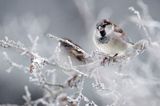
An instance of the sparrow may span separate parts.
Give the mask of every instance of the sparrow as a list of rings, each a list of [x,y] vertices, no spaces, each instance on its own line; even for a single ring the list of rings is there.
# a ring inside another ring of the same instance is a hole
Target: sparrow
[[[120,57],[124,57],[124,56],[128,57],[137,54],[137,52],[141,52],[148,46],[149,42],[148,40],[141,40],[135,43],[132,42],[128,40],[128,38],[125,32],[118,26],[110,21],[106,19],[102,19],[101,21],[96,24],[96,27],[95,34],[93,34],[93,40],[95,45],[99,50],[101,52],[107,55],[113,59],[113,58],[118,56]]]

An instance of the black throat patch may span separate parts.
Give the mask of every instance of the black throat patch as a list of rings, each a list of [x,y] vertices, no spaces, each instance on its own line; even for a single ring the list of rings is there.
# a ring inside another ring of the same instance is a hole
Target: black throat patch
[[[110,41],[110,37],[108,36],[101,36],[103,37],[99,38],[99,43],[100,43],[104,44],[109,42]]]

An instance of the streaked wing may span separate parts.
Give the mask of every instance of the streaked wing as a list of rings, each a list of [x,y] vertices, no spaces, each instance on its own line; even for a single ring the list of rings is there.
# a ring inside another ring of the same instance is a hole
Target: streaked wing
[[[78,45],[72,42],[71,40],[65,38],[60,40],[59,39],[60,45],[60,46],[65,48],[66,50],[67,51],[73,56],[80,61],[85,62],[86,62],[87,53]]]

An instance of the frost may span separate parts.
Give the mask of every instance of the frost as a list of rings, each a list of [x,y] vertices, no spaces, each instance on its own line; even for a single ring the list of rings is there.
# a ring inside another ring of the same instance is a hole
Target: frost
[[[94,77],[95,81],[92,86],[98,91],[96,92],[104,92],[106,96],[107,95],[114,95],[116,99],[112,104],[116,104],[118,100],[119,96],[117,98],[117,91],[115,91],[117,84],[116,80],[112,83],[112,87],[115,85],[114,88],[110,88],[106,87],[104,83],[102,83],[99,73],[99,68],[103,66],[102,65],[101,62],[104,57],[111,58],[106,55],[97,51],[92,54],[89,58],[93,58],[92,61],[84,65],[76,66],[74,66],[70,57],[68,55],[68,66],[62,64],[58,62],[59,59],[52,58],[52,62],[48,61],[50,60],[43,57],[42,57],[33,51],[28,49],[16,42],[8,39],[7,37],[5,40],[0,40],[2,41],[2,45],[9,45],[10,48],[14,48],[19,50],[25,55],[29,57],[31,61],[29,68],[25,66],[17,64],[12,60],[10,58],[6,52],[2,52],[5,58],[10,65],[10,67],[6,70],[9,72],[15,67],[21,69],[26,70],[31,73],[30,74],[30,81],[41,87],[46,91],[49,92],[41,98],[35,101],[32,101],[31,96],[27,87],[25,87],[26,95],[27,96],[23,96],[26,102],[25,104],[29,105],[33,105],[34,104],[36,106],[40,103],[49,105],[50,103],[55,104],[55,103],[59,106],[64,106],[69,105],[74,106],[78,106],[83,99],[86,103],[87,104],[84,106],[97,106],[94,102],[89,100],[87,97],[82,94],[82,92],[84,88],[84,83],[86,78],[90,78]],[[48,79],[49,75],[53,75],[54,76],[56,69],[57,68],[63,70],[68,72],[70,70],[76,73],[74,74],[70,74],[70,76],[66,81],[65,83],[59,84],[54,81],[54,84],[53,82],[49,82]],[[138,42],[134,45],[135,52],[139,53],[137,55],[145,49],[147,49],[148,43],[146,40],[142,40]],[[74,98],[75,99],[69,97],[66,93],[66,96],[60,93],[69,88],[73,89],[77,88],[77,92]],[[118,57],[114,58],[119,61],[115,61],[107,60],[108,64],[113,64],[111,63],[117,64],[122,61],[126,61],[124,59],[130,57],[130,55],[126,55],[126,57]],[[53,69],[52,70],[46,69],[48,70],[44,70],[45,66],[47,66],[48,65],[53,67]],[[56,53],[60,53],[58,51],[60,50],[59,46],[57,46]],[[121,78],[125,77],[124,76],[123,73]],[[46,101],[46,99],[52,100],[50,101]],[[37,42],[37,40],[34,40],[34,42]],[[37,43],[32,43],[34,45]],[[96,59],[98,61],[93,61]],[[53,101],[59,101],[57,102],[53,103],[55,102]],[[34,39],[38,39],[37,37]],[[86,71],[83,70],[86,69]],[[119,75],[121,74],[116,74]]]
[[[44,91],[44,95],[36,100],[32,100],[32,95],[29,90],[27,86],[24,87],[26,94],[22,96],[25,101],[24,106],[37,106],[41,105],[48,106],[80,106],[82,102],[86,106],[98,106],[97,102],[89,98],[83,91],[87,88],[85,88],[85,84],[90,84],[93,90],[99,95],[106,106],[135,106],[134,100],[140,102],[142,102],[136,99],[143,98],[151,95],[150,92],[151,92],[149,87],[158,86],[160,83],[158,77],[155,77],[151,71],[153,71],[150,65],[155,62],[159,63],[159,57],[158,53],[160,53],[159,49],[160,45],[159,39],[153,41],[153,37],[157,28],[160,29],[160,25],[158,21],[156,21],[150,16],[147,5],[142,2],[144,1],[140,0],[136,2],[141,8],[143,13],[141,13],[132,6],[128,8],[134,14],[131,16],[129,16],[130,21],[136,23],[141,30],[139,31],[144,31],[145,35],[144,38],[136,42],[125,52],[123,56],[118,56],[112,57],[99,51],[92,51],[91,55],[79,47],[66,40],[51,34],[46,35],[49,37],[57,41],[62,40],[71,45],[79,51],[83,51],[86,58],[90,60],[90,61],[80,65],[74,65],[74,61],[72,61],[72,56],[66,56],[66,61],[61,60],[60,52],[62,52],[58,42],[56,48],[54,48],[55,52],[49,57],[45,57],[39,54],[37,47],[40,43],[41,36],[32,37],[32,35],[28,33],[28,39],[32,45],[31,47],[27,47],[19,41],[15,41],[10,39],[6,36],[0,42],[0,47],[7,49],[12,48],[18,50],[20,55],[24,55],[28,58],[29,62],[27,66],[17,63],[12,59],[10,57],[7,52],[3,51],[2,53],[6,61],[9,66],[5,71],[10,72],[15,68],[22,70],[29,74],[29,78],[30,82],[34,83]],[[89,8],[88,2],[91,3],[91,1],[84,1],[80,0],[78,1],[74,1],[83,17],[86,23],[86,27],[90,29],[89,24],[96,21],[91,13],[92,9],[94,9],[94,4],[92,4],[93,8]],[[60,71],[68,77],[64,81],[60,83],[56,81],[56,77],[62,77],[56,75],[56,71]],[[145,62],[142,62],[139,57],[140,56],[148,54],[152,54],[147,57]],[[19,106],[12,104],[0,105],[3,106]],[[83,3],[84,5],[82,10],[79,3]],[[68,93],[67,90],[71,90],[71,93]],[[89,22],[86,19],[91,18]],[[152,101],[157,103],[156,99]],[[145,99],[146,103],[149,102]],[[140,73],[140,77],[137,73]],[[112,29],[110,33],[114,30]],[[147,54],[142,54],[145,52]],[[87,82],[92,81],[91,83]]]

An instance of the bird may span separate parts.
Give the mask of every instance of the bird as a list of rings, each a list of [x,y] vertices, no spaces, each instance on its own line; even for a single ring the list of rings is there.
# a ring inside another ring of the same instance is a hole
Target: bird
[[[102,20],[96,24],[96,31],[93,37],[93,39],[94,43],[99,50],[104,53],[108,54],[110,56],[118,55],[122,55],[128,47],[132,45],[132,43],[130,43],[125,40],[125,36],[126,36],[124,32],[120,27],[115,24],[114,24],[110,21],[106,19],[104,19]]]
[[[132,42],[128,40],[128,36],[126,34],[123,30],[122,28],[121,28],[117,25],[111,22],[110,20],[106,19],[101,19],[96,25],[96,29],[94,34],[93,35],[93,41],[96,47],[101,52],[109,56],[110,57],[125,56],[129,55],[128,56],[138,51],[141,51],[146,48],[147,42],[141,40],[135,43]],[[134,52],[131,52],[132,51]]]

